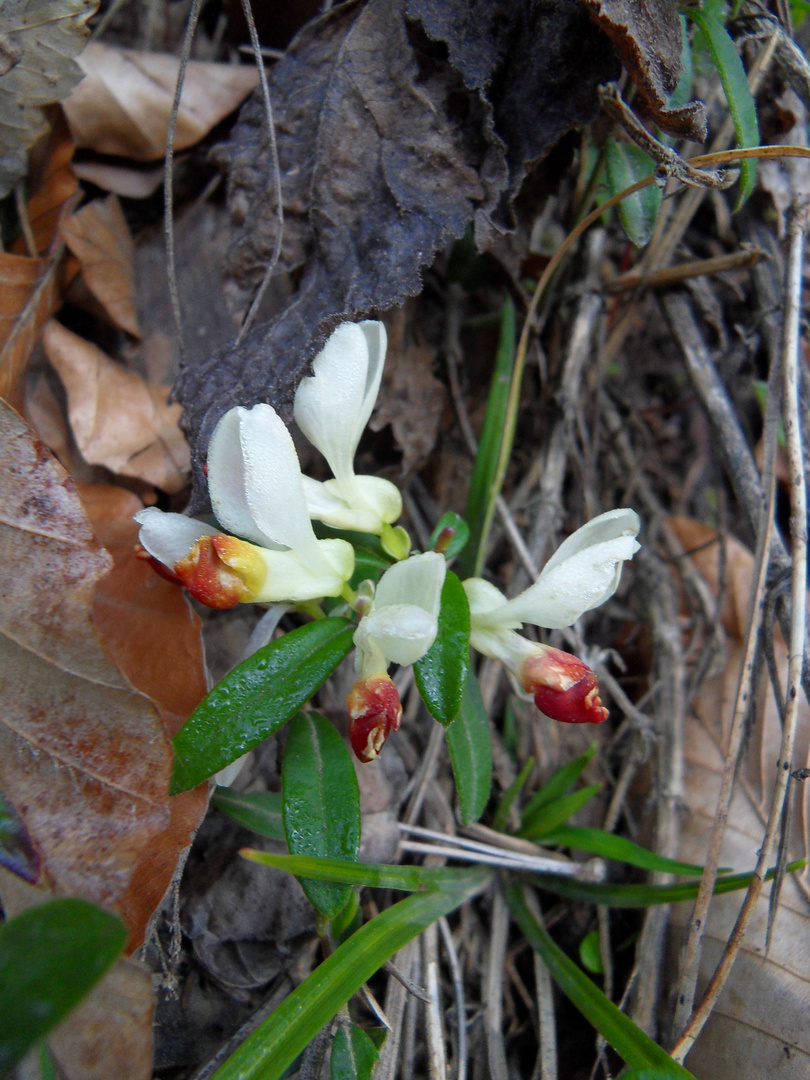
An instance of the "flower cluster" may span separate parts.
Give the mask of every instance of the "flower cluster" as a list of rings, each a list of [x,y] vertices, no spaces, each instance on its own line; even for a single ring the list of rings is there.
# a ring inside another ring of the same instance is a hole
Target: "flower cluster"
[[[240,602],[284,602],[298,604],[341,596],[360,616],[355,635],[357,679],[347,699],[352,747],[361,762],[375,759],[389,733],[399,728],[402,708],[388,672],[389,664],[410,665],[422,658],[436,639],[446,557],[435,551],[409,556],[405,531],[393,527],[403,508],[397,486],[381,478],[355,474],[353,457],[378,395],[386,351],[385,328],[377,321],[339,325],[313,363],[313,375],[301,381],[295,397],[294,417],[301,431],[325,458],[334,478],[321,482],[304,475],[288,428],[270,405],[231,409],[219,422],[210,441],[207,460],[209,495],[220,529],[184,516],[149,508],[137,514],[143,555],[207,606],[226,609]],[[617,588],[623,564],[638,548],[639,517],[629,508],[601,514],[566,539],[531,587],[511,601],[481,577],[463,582],[470,608],[472,648],[504,662],[545,715],[566,722],[602,722],[606,717],[594,673],[575,656],[523,638],[517,631],[525,623],[547,628],[565,627],[609,598]],[[355,548],[343,538],[317,539],[312,520],[336,529],[374,533],[396,561],[374,586],[368,581],[356,592],[348,585],[355,568]]]

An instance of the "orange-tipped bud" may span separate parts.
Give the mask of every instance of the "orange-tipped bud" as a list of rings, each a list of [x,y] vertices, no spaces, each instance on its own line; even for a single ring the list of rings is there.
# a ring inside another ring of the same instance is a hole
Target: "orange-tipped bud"
[[[360,761],[366,763],[376,758],[390,732],[398,730],[401,722],[402,708],[398,693],[391,679],[385,673],[356,681],[346,700],[350,723],[350,739],[353,750]]]
[[[245,543],[225,535],[203,536],[185,557],[174,565],[174,572],[191,595],[207,606],[218,609],[228,609],[242,601],[251,600],[252,593],[238,569],[233,567],[233,560],[228,557],[231,545]]]
[[[601,703],[597,678],[593,671],[578,658],[561,650],[545,647],[543,651],[529,656],[522,664],[518,674],[523,689],[532,694],[539,710],[554,720],[569,723],[601,723],[608,718],[608,711]]]

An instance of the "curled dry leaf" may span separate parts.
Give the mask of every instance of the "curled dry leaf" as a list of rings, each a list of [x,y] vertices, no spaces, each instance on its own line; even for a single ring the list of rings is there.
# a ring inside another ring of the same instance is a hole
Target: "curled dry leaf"
[[[0,256],[0,396],[16,408],[23,410],[25,374],[32,349],[39,339],[43,327],[61,304],[61,276],[59,260],[54,258],[38,259],[2,252]]]
[[[807,1003],[810,998],[810,924],[805,891],[791,874],[783,882],[769,953],[764,950],[768,910],[768,886],[757,903],[744,943],[713,1013],[688,1058],[685,1065],[698,1076],[759,1080],[771,1074],[787,1080],[804,1080],[810,1073],[810,1035],[807,1024]],[[682,819],[679,859],[702,863],[715,812],[727,739],[740,672],[748,602],[754,575],[754,557],[743,545],[690,519],[672,519],[669,524],[710,586],[716,591],[722,576],[727,588],[721,614],[727,638],[724,671],[704,684],[685,729],[685,801],[690,814]],[[766,678],[757,695],[754,727],[739,771],[726,829],[720,864],[742,870],[754,867],[764,834],[781,738],[781,723]],[[741,904],[740,894],[728,894],[711,900],[697,993],[702,995],[730,936]],[[808,850],[810,795],[805,784],[796,785],[789,858],[805,857]],[[801,701],[795,767],[807,766],[810,746],[810,708]],[[777,630],[774,643],[777,665],[784,679],[787,668],[787,650]],[[678,904],[672,914],[679,942],[691,908]],[[723,567],[720,556],[721,544],[725,546]]]
[[[27,203],[26,210],[38,255],[52,254],[55,243],[58,239],[60,223],[75,203],[74,198],[78,189],[78,179],[71,168],[75,146],[67,137],[56,143],[48,159],[36,190]],[[29,254],[22,235],[15,241],[14,252]]]
[[[189,466],[188,448],[179,427],[180,407],[168,403],[169,388],[144,381],[138,374],[125,370],[94,345],[52,320],[44,329],[42,339],[48,358],[60,376],[67,390],[69,419],[78,446],[88,463],[102,465],[116,473],[139,478],[168,492],[177,492],[186,482]]]
[[[167,823],[171,749],[158,714],[146,697],[132,690],[100,646],[91,623],[92,596],[97,581],[109,570],[111,561],[94,536],[71,479],[15,413],[3,404],[0,410],[0,535],[4,557],[0,564],[0,587],[4,600],[0,617],[0,684],[4,688],[0,729],[0,790],[22,818],[43,863],[42,884],[64,894],[81,896],[115,909],[126,894],[135,864]]]
[[[82,77],[82,71],[74,59],[84,46],[87,35],[86,22],[98,7],[98,0],[6,0],[0,7],[0,39],[3,45],[0,61],[0,197],[4,197],[26,172],[27,150],[48,127],[41,106],[61,100]]]
[[[133,686],[156,702],[169,737],[174,737],[207,692],[201,623],[181,589],[154,573],[150,565],[135,555],[138,527],[132,517],[143,505],[134,494],[110,485],[82,484],[78,489],[94,531],[114,560],[114,568],[98,583],[93,600],[93,623],[109,654]],[[206,783],[169,799],[170,821],[137,863],[128,890],[122,902],[122,913],[130,931],[130,944],[140,944],[148,922],[170,884],[183,852],[188,848],[207,808],[210,786]]]
[[[163,157],[180,61],[172,55],[124,50],[94,42],[89,45],[79,60],[85,77],[65,102],[64,109],[77,146],[141,161],[157,160]],[[174,148],[180,150],[190,147],[205,137],[212,128],[237,107],[258,83],[258,75],[253,67],[191,61],[188,66],[177,121]]]
[[[101,304],[113,323],[134,336],[139,336],[135,295],[134,244],[118,199],[113,195],[106,199],[93,201],[67,219],[62,226],[62,235],[68,247],[80,261],[84,280],[91,292]]]

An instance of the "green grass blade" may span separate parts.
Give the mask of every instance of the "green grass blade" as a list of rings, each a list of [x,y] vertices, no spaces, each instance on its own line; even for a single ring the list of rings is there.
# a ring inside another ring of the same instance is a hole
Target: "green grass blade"
[[[501,489],[511,451],[514,434],[516,403],[512,401],[516,347],[516,316],[513,302],[507,297],[502,310],[500,338],[484,422],[473,472],[466,510],[464,516],[470,528],[470,540],[458,559],[457,573],[461,579],[480,575],[485,556],[486,545],[498,495]]]
[[[590,978],[561,950],[528,908],[522,886],[512,882],[506,889],[506,898],[513,915],[530,944],[540,956],[557,985],[589,1022],[631,1067],[667,1069],[673,1080],[695,1080],[692,1074],[672,1060],[669,1056],[609,1000]]]
[[[486,807],[491,789],[492,763],[492,751],[488,718],[483,703],[478,682],[473,670],[468,667],[462,702],[457,717],[447,729],[447,741],[457,789],[462,824],[468,825],[478,820]]]
[[[522,816],[522,823],[524,827],[530,825],[534,814],[540,809],[562,797],[572,789],[590,761],[595,755],[598,747],[594,742],[583,755],[567,764],[555,772],[543,786],[538,790],[525,807]]]
[[[326,618],[297,628],[259,650],[229,673],[203,700],[173,741],[175,756],[171,794],[177,794],[195,786],[232,762],[280,728],[307,702],[351,650],[355,624],[343,618]]]
[[[553,845],[563,846],[649,870],[691,875],[702,873],[703,867],[695,864],[683,863],[658,855],[623,837],[614,835],[599,829],[564,825],[543,837],[543,843],[548,846]]]
[[[524,826],[519,835],[528,839],[541,839],[561,826],[575,813],[587,804],[601,789],[601,784],[594,784],[568,794],[542,807],[533,814],[529,824]]]
[[[215,1074],[214,1080],[278,1080],[312,1039],[350,998],[391,956],[435,921],[448,914],[481,889],[488,879],[489,873],[476,869],[463,871],[451,888],[448,884],[441,890],[408,897],[375,917],[349,938],[306,979],[242,1045]]]
[[[286,871],[296,876],[360,887],[364,886],[386,888],[410,892],[424,892],[453,886],[464,879],[466,869],[446,867],[430,867],[359,863],[342,860],[293,855],[275,854],[244,848],[240,854],[254,862]]]
[[[229,788],[217,786],[211,801],[211,805],[244,827],[260,835],[279,840],[286,840],[282,817],[282,798],[280,792],[234,792]]]
[[[496,810],[493,820],[492,828],[497,831],[504,831],[507,823],[510,811],[515,801],[519,796],[534,765],[534,758],[530,757],[519,774],[504,794]]]
[[[737,144],[741,148],[759,146],[760,138],[756,106],[749,87],[745,71],[734,42],[722,22],[721,13],[726,6],[722,4],[707,4],[704,9],[690,8],[686,13],[695,23],[705,42],[719,75],[734,126]],[[740,162],[740,187],[735,209],[740,209],[754,190],[756,173],[756,160],[752,159]]]
[[[696,880],[663,885],[641,884],[620,884],[605,882],[589,882],[538,873],[532,877],[538,887],[544,890],[569,899],[588,902],[616,908],[639,908],[693,899],[697,897],[700,881]],[[751,873],[726,874],[716,881],[714,891],[715,895],[747,888],[753,878]],[[786,866],[787,873],[803,869],[806,861],[800,860]],[[765,880],[771,880],[776,870],[772,869],[767,872]]]
[[[378,1050],[364,1030],[354,1024],[339,1027],[333,1040],[330,1058],[330,1080],[371,1080],[372,1071],[378,1057]]]

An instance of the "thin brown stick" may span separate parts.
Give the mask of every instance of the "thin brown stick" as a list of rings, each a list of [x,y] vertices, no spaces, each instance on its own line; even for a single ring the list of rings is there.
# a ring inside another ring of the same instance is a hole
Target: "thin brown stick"
[[[669,286],[699,276],[712,275],[734,270],[750,268],[767,255],[762,250],[743,245],[741,250],[725,255],[702,260],[693,260],[647,274],[637,269],[624,274],[610,282],[603,288],[607,294],[615,294],[642,286],[646,289],[652,289]]]
[[[273,180],[278,227],[271,257],[258,290],[246,314],[235,343],[238,345],[254,321],[263,297],[275,271],[280,256],[283,239],[284,217],[280,167],[272,104],[259,41],[253,16],[250,0],[242,0],[242,6],[248,28],[256,66],[259,76],[265,115],[270,155],[271,173]]]

